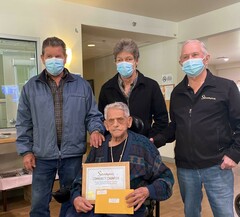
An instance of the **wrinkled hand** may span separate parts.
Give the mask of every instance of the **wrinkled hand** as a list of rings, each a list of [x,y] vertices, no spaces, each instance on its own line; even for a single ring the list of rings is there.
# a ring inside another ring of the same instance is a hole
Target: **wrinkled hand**
[[[128,207],[132,207],[135,206],[134,212],[135,211],[137,211],[149,196],[149,192],[148,188],[144,187],[142,187],[135,189],[134,192],[133,192],[128,195],[127,194],[126,201],[128,205]]]
[[[102,142],[105,141],[105,137],[100,133],[97,131],[93,131],[90,136],[90,146],[92,146],[96,148],[97,148],[102,145]]]
[[[237,165],[232,159],[225,155],[224,156],[222,160],[223,160],[223,161],[221,165],[221,169],[231,169]]]
[[[92,210],[93,207],[91,203],[86,199],[82,197],[79,196],[75,198],[73,202],[73,204],[75,208],[78,213],[82,212],[86,213]]]
[[[23,156],[23,164],[26,170],[31,171],[36,167],[35,160],[35,155],[34,157],[33,153],[30,153]]]

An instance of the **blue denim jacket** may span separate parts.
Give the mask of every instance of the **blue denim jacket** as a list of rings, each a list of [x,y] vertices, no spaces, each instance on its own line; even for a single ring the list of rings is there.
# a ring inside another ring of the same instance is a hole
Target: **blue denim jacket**
[[[16,125],[17,133],[17,138],[16,142],[18,154],[22,155],[27,152],[33,152],[36,157],[47,160],[50,159],[66,158],[71,157],[80,156],[84,154],[86,150],[86,131],[92,132],[96,130],[104,133],[104,128],[102,120],[103,116],[99,111],[93,94],[90,86],[86,80],[77,75],[69,73],[65,81],[63,89],[63,128],[61,148],[60,151],[57,145],[56,126],[55,127],[54,105],[51,91],[46,81],[45,74],[45,70],[41,74],[30,79],[24,86],[20,97],[17,114],[17,121]]]

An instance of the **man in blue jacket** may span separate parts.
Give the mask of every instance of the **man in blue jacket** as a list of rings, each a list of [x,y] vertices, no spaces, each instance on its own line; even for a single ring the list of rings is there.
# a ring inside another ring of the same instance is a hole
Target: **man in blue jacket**
[[[215,76],[206,68],[210,57],[205,46],[201,41],[195,40],[189,40],[183,44],[179,62],[186,75],[182,81],[176,86],[171,95],[170,108],[170,114],[171,122],[168,128],[162,133],[154,138],[155,143],[162,143],[176,139],[175,156],[178,180],[186,217],[201,217],[202,185],[205,189],[214,215],[214,217],[233,217],[233,197],[234,181],[232,168],[236,166],[240,159],[240,95],[237,86],[233,81]]]
[[[46,68],[38,75],[30,79],[24,86],[22,90],[18,106],[16,127],[17,131],[17,139],[16,143],[18,152],[23,158],[23,163],[25,168],[33,172],[32,187],[32,201],[30,217],[50,217],[49,204],[56,173],[58,173],[61,187],[69,187],[80,169],[83,155],[86,151],[86,131],[88,130],[90,134],[90,145],[96,147],[100,146],[103,140],[104,128],[102,121],[102,115],[98,110],[90,85],[78,75],[71,74],[64,66],[66,62],[66,45],[62,40],[56,37],[51,37],[44,40],[42,47],[42,52],[41,59]],[[66,202],[62,204],[60,216],[64,217],[70,202]]]

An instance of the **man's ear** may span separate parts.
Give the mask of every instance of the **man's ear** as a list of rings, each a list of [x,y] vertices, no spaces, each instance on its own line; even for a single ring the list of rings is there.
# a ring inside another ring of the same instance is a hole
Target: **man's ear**
[[[183,65],[181,61],[180,59],[179,62],[179,63],[182,68]]]
[[[128,127],[129,129],[132,125],[132,120],[133,120],[131,116],[129,116],[128,119]]]
[[[210,59],[210,55],[208,55],[210,54],[206,55],[205,60],[205,64],[208,65]]]
[[[45,65],[44,55],[41,55],[41,59],[43,64]]]
[[[107,131],[108,131],[108,126],[106,120],[104,120],[104,125]]]
[[[64,66],[67,62],[67,53],[64,58]]]

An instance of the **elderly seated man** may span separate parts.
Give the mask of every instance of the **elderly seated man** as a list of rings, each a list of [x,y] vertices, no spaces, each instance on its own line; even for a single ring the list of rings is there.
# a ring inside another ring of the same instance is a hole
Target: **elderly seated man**
[[[132,122],[132,118],[130,116],[128,106],[121,102],[116,102],[106,106],[104,110],[105,122],[104,122],[106,129],[110,132],[102,146],[98,148],[92,147],[92,148],[85,163],[104,162],[113,162],[130,161],[130,187],[135,190],[127,196],[126,201],[129,207],[134,207],[134,212],[133,216],[138,217],[143,217],[145,214],[145,207],[144,203],[147,198],[153,199],[159,201],[168,199],[172,194],[172,189],[174,182],[173,174],[170,170],[162,161],[158,150],[150,141],[147,137],[128,130],[131,126]],[[103,216],[126,217],[130,215],[118,214],[110,215],[94,214],[94,206],[86,199],[81,196],[81,189],[82,175],[81,171],[72,184],[71,198],[73,205],[68,211],[66,217],[93,216]]]

